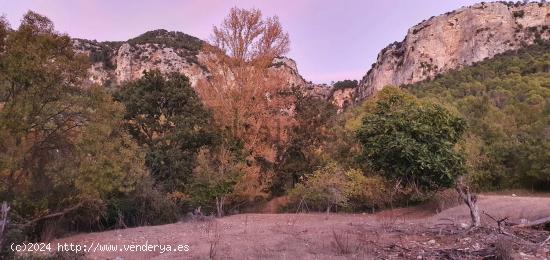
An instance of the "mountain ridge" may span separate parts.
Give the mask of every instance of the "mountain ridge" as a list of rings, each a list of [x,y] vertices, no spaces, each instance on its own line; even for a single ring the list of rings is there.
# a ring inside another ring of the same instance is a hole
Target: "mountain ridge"
[[[83,39],[72,39],[76,51],[89,56],[92,64],[89,70],[89,77],[87,81],[90,84],[105,84],[109,86],[116,86],[123,82],[140,78],[146,70],[158,69],[163,73],[170,73],[174,72],[186,74],[194,87],[200,79],[207,79],[209,75],[209,69],[204,62],[208,54],[202,51],[202,45],[206,43],[198,38],[181,32],[159,29],[149,31],[127,41],[109,42],[100,42]],[[326,85],[316,84],[306,80],[299,74],[296,62],[292,58],[278,57],[273,60],[270,70],[282,70],[290,87],[299,87],[309,94],[325,99],[329,98],[330,90]]]

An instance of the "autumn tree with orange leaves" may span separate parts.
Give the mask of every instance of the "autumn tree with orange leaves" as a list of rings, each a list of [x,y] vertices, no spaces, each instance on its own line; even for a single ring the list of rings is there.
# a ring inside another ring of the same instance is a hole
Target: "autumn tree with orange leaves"
[[[205,63],[211,73],[208,80],[200,81],[197,85],[197,90],[203,101],[213,112],[215,120],[223,130],[232,138],[241,141],[248,153],[246,157],[247,165],[242,181],[237,187],[243,193],[254,197],[261,193],[260,190],[266,190],[270,180],[269,171],[260,169],[259,161],[274,163],[278,148],[286,142],[286,131],[291,121],[291,114],[293,103],[291,92],[287,82],[278,70],[270,69],[275,58],[283,55],[288,52],[290,43],[288,35],[283,29],[277,17],[263,17],[261,12],[256,9],[249,10],[233,8],[220,26],[214,26],[211,42],[205,45]]]
[[[213,112],[214,117],[220,128],[231,138],[242,142],[247,153],[246,160],[248,166],[244,171],[241,182],[236,185],[236,192],[240,193],[241,197],[256,197],[265,191],[269,182],[269,173],[261,169],[259,161],[274,162],[277,149],[286,141],[286,130],[290,124],[293,101],[290,89],[286,81],[278,70],[270,69],[274,59],[287,53],[289,49],[289,36],[283,29],[277,17],[263,17],[261,11],[254,9],[249,10],[233,8],[220,26],[214,26],[211,41],[203,47],[207,54],[204,61],[210,72],[209,79],[201,81],[197,84],[197,90],[203,101]]]
[[[272,150],[274,145],[281,141],[283,119],[288,115],[284,111],[292,106],[287,84],[276,70],[269,70],[274,59],[287,53],[289,49],[289,36],[283,29],[277,17],[263,18],[261,13],[258,9],[247,10],[236,8],[232,8],[229,14],[221,25],[213,28],[212,41],[204,47],[209,55],[206,62],[211,72],[210,80],[200,82],[197,89],[206,105],[212,109],[217,122],[233,137],[242,140],[254,156],[261,156],[267,158],[273,158]]]

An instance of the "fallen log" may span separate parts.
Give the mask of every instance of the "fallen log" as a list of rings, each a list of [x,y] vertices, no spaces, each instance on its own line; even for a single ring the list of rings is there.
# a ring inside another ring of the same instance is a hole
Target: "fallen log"
[[[550,217],[546,217],[532,221],[527,222],[529,223],[517,224],[519,225],[514,225],[514,227],[518,227],[531,228],[548,225],[550,225]]]

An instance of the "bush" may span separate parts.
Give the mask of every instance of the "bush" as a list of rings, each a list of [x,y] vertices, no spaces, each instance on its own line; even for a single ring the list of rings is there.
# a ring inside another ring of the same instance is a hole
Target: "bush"
[[[129,194],[118,194],[114,196],[108,201],[106,213],[102,223],[105,229],[133,227],[147,225],[157,225],[176,222],[180,216],[182,216],[186,209],[185,205],[185,201],[176,199],[168,194],[162,192],[155,188],[151,179],[143,179],[136,188],[137,189]]]
[[[392,203],[390,194],[392,191],[392,187],[389,182],[382,177],[377,175],[371,176],[366,176],[359,170],[353,169],[346,172],[347,181],[345,184],[345,192],[348,199],[348,208],[354,211],[366,211],[384,208]]]
[[[359,170],[353,169],[345,171],[335,163],[330,163],[312,174],[306,175],[305,179],[289,192],[289,197],[290,205],[296,207],[305,202],[309,209],[318,211],[329,210],[338,206],[346,210],[371,210],[383,208],[390,203],[391,196],[388,195],[392,186],[385,179],[380,176],[366,176]]]
[[[520,10],[518,11],[513,11],[513,16],[516,18],[523,18],[524,16],[524,10]]]
[[[346,186],[346,177],[345,172],[334,163],[331,163],[326,166],[306,176],[302,183],[297,184],[293,189],[289,191],[290,204],[299,204],[305,202],[309,209],[321,211],[323,210],[330,211],[331,208],[335,206],[347,207],[347,199],[345,190]]]

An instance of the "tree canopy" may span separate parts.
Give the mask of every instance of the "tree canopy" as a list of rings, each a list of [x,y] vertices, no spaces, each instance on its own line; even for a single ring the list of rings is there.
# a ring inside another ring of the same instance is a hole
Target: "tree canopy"
[[[125,84],[119,92],[114,96],[126,106],[125,117],[129,131],[138,143],[146,148],[146,155],[145,162],[155,180],[163,185],[167,191],[183,190],[186,181],[189,177],[194,167],[194,159],[199,149],[203,146],[213,144],[217,138],[211,115],[205,107],[191,86],[187,77],[179,74],[164,75],[158,71],[150,71],[145,73],[141,79]]]
[[[357,132],[359,140],[363,145],[363,153],[375,169],[383,171],[385,175],[393,179],[402,181],[406,184],[412,184],[423,190],[436,190],[453,185],[455,178],[465,172],[464,161],[461,154],[455,150],[455,146],[466,129],[466,124],[464,120],[437,104],[418,100],[413,96],[394,87],[386,87],[373,99],[368,101],[367,109],[368,113],[363,119],[362,126]]]

